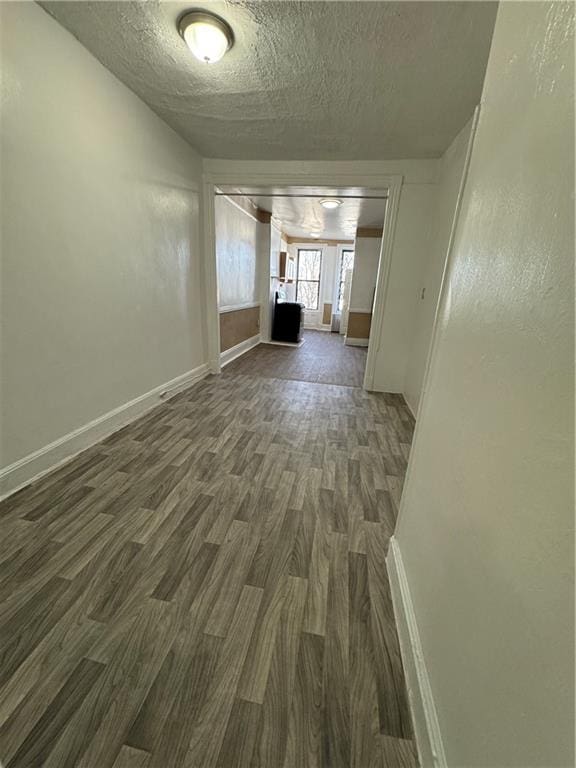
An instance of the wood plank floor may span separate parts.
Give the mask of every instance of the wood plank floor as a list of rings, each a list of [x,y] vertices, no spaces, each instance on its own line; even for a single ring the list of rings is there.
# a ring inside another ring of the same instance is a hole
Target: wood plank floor
[[[342,335],[306,329],[304,333],[304,344],[299,347],[286,347],[269,344],[261,344],[228,365],[230,373],[241,374],[342,385],[347,386],[361,387],[363,382],[367,355],[366,348],[345,345]]]
[[[248,767],[412,768],[417,763],[384,557],[395,520],[414,422],[400,396],[363,393],[361,389],[238,374],[230,371],[205,379],[0,505],[0,760],[4,768],[55,767],[113,768]]]

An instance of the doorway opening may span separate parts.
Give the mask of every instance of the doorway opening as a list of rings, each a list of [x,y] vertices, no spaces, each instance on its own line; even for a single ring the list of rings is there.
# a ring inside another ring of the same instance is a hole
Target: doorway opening
[[[224,367],[235,361],[233,369],[267,371],[274,377],[369,388],[366,372],[370,343],[389,194],[387,189],[316,187],[256,187],[221,184],[214,188],[214,238],[219,354],[219,364]],[[241,360],[255,346],[258,350]]]

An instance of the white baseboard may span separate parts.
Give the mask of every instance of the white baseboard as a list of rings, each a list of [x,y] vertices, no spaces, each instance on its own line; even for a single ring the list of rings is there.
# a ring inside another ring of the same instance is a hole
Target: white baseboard
[[[0,470],[0,498],[6,497],[70,460],[79,453],[103,439],[158,405],[164,400],[187,388],[210,373],[208,364],[204,364],[173,379],[97,418],[23,458]]]
[[[304,330],[320,331],[329,330],[329,326],[324,326],[320,324],[306,323],[305,322],[303,326]]]
[[[396,538],[392,536],[386,560],[389,577],[399,640],[419,756],[420,768],[446,768],[447,766],[437,715],[422,650],[417,624],[401,554]]]
[[[366,338],[356,338],[345,336],[345,343],[346,345],[362,347],[368,347],[369,340]]]
[[[221,353],[220,356],[220,365],[223,367],[256,346],[261,342],[260,333],[250,338]]]
[[[299,348],[305,343],[305,339],[302,339],[298,342],[285,342],[273,340],[260,342],[267,345],[288,347],[291,348]]]

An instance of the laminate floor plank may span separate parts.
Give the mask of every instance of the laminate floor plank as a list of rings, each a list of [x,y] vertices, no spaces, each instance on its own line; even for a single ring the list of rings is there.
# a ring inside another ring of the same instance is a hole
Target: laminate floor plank
[[[68,721],[67,726],[44,762],[45,768],[76,765],[91,768],[113,764],[133,722],[163,662],[168,650],[167,644],[174,618],[174,607],[161,601],[147,600],[136,620],[127,627],[123,645],[111,661],[104,665],[104,670],[79,707]]]
[[[384,558],[395,524],[414,422],[401,396],[366,392],[359,388],[366,351],[343,346],[339,336],[306,332],[306,343],[299,349],[261,346],[230,364],[222,375],[208,377],[0,503],[3,536],[0,546],[0,761],[15,768],[257,768],[415,768],[417,758]]]
[[[100,635],[104,627],[89,620],[67,615],[44,638],[36,648],[21,665],[0,692],[0,753],[4,761],[12,758],[37,722],[43,715],[68,678],[71,673]]]
[[[331,541],[328,526],[322,521],[319,511],[316,517],[316,522],[311,554],[311,559],[309,571],[309,586],[304,624],[304,631],[324,636],[326,623],[330,549]]]
[[[351,740],[349,615],[348,541],[344,534],[332,533],[329,557],[329,577],[325,637],[325,647],[323,667],[323,692],[324,696],[323,713],[323,751],[325,764],[337,768],[348,768],[351,764]]]
[[[83,658],[73,671],[70,677],[54,699],[23,742],[15,755],[8,763],[8,768],[20,765],[39,765],[43,764],[52,747],[62,731],[91,690],[99,677],[105,669],[105,665]]]
[[[350,715],[351,750],[350,765],[354,768],[363,768],[377,762],[380,749],[379,738],[379,722],[375,664],[370,625],[370,600],[368,582],[367,555],[349,552],[349,613]]]
[[[268,683],[266,689],[252,763],[255,768],[264,768],[272,765],[283,766],[287,746],[288,730],[302,626],[308,584],[307,580],[288,576],[286,596],[283,605],[279,630],[276,635],[275,643]]]
[[[375,529],[367,539],[367,566],[370,603],[370,623],[375,661],[380,729],[382,734],[405,739],[412,739],[413,732],[399,644],[396,628],[389,582],[384,561],[380,553],[385,549],[384,531]]]
[[[284,761],[284,768],[292,768],[292,766],[306,766],[310,768],[319,768],[322,764],[322,746],[323,678],[324,637],[303,632],[301,636],[287,735],[286,751]]]
[[[144,751],[133,748],[127,745],[123,745],[113,766],[113,768],[147,768],[151,757],[150,754]]]
[[[207,768],[215,766],[225,737],[228,723],[236,695],[237,687],[257,617],[263,590],[255,587],[244,586],[241,593],[229,632],[223,642],[220,657],[205,699],[193,728],[189,748],[183,765]]]
[[[386,736],[380,736],[381,758],[380,768],[417,768],[418,764],[418,757],[414,741]]]
[[[253,763],[252,758],[258,732],[258,727],[262,712],[262,705],[236,698],[230,715],[223,743],[218,757],[217,768],[252,768]]]

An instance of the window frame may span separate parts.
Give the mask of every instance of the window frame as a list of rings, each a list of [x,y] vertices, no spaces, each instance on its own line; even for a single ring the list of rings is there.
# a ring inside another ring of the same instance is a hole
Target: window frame
[[[300,301],[299,296],[299,283],[316,283],[317,288],[316,295],[316,308],[306,307],[305,305],[305,311],[312,312],[318,312],[320,308],[320,292],[322,275],[323,257],[323,252],[322,248],[303,248],[297,247],[296,281],[296,302]],[[318,253],[320,261],[319,265],[318,278],[317,280],[300,279],[299,275],[300,261],[300,252],[307,252]]]

